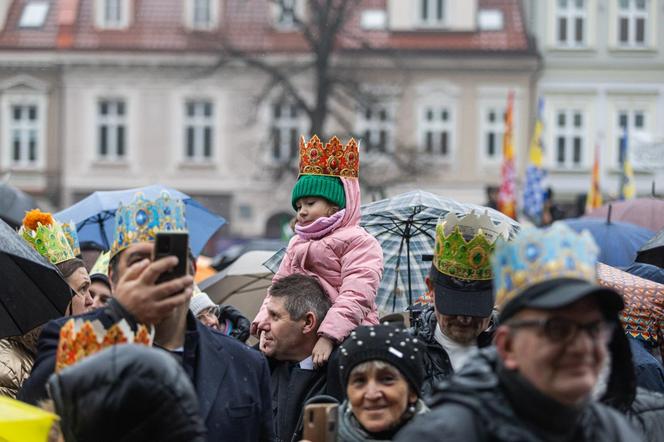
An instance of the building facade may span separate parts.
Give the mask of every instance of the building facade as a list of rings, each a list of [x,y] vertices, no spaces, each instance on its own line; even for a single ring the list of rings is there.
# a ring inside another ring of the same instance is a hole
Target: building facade
[[[660,0],[568,0],[546,1],[530,0],[525,2],[528,27],[534,32],[543,64],[536,93],[544,99],[544,138],[546,165],[550,183],[560,198],[572,202],[589,188],[595,145],[600,147],[601,190],[606,197],[615,198],[618,194],[620,175],[620,142],[626,131],[635,174],[638,195],[651,195],[653,182],[662,182],[664,161],[664,2]]]
[[[284,2],[280,7],[267,0],[0,0],[0,169],[12,172],[12,182],[54,206],[67,206],[95,190],[136,187],[158,182],[191,194],[229,220],[228,234],[243,236],[275,235],[291,216],[290,191],[295,179],[294,173],[274,173],[284,168],[293,168],[297,138],[309,130],[309,121],[299,107],[276,89],[261,95],[272,78],[263,70],[250,67],[242,57],[260,57],[260,61],[280,67],[311,63],[312,55],[298,31],[298,20],[312,16],[305,1]],[[485,203],[485,186],[498,184],[502,150],[503,118],[509,91],[515,94],[515,142],[521,171],[534,115],[539,57],[526,28],[524,10],[518,0],[362,0],[347,21],[333,58],[334,68],[353,77],[354,84],[378,98],[370,103],[348,102],[333,109],[341,117],[326,120],[326,133],[360,137],[363,176],[378,183],[379,192],[365,195],[365,201],[418,187],[463,201]],[[420,172],[401,176],[394,158],[406,151],[423,164]],[[309,73],[293,74],[292,83],[310,100],[315,79]],[[243,55],[229,58],[222,55],[231,45]]]

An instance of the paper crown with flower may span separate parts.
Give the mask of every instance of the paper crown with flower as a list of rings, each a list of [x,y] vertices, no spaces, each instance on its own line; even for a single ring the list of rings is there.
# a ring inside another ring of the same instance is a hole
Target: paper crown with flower
[[[110,260],[110,250],[105,252],[101,253],[95,262],[94,266],[92,268],[89,273],[91,276],[97,274],[108,276],[108,271]]]
[[[495,248],[496,241],[500,238],[508,241],[509,235],[509,226],[503,222],[496,224],[490,219],[487,212],[479,215],[473,211],[460,217],[455,213],[451,213],[441,222],[436,227],[436,233],[433,264],[438,272],[451,277],[464,280],[492,280],[492,274],[490,260]]]
[[[544,281],[559,278],[568,278],[584,280],[596,285],[596,269],[598,248],[588,230],[578,234],[561,222],[557,222],[547,229],[525,228],[516,237],[514,241],[498,244],[492,262],[494,277],[494,289],[496,296],[496,305],[501,308],[525,290]]]
[[[172,198],[168,192],[162,192],[161,196],[154,200],[147,200],[142,193],[136,194],[133,201],[126,206],[120,205],[116,211],[115,218],[116,223],[113,242],[110,251],[111,259],[118,253],[133,244],[141,242],[150,242],[154,241],[158,232],[187,232],[184,203],[180,199]]]
[[[359,178],[359,149],[358,144],[352,137],[345,146],[335,135],[324,145],[318,137],[318,136],[314,135],[308,142],[303,135],[299,143],[299,175],[319,175],[352,178]]]
[[[67,238],[62,225],[52,217],[51,213],[43,212],[39,209],[35,209],[26,213],[21,227],[19,233],[35,250],[52,264],[58,264],[75,258],[76,256]]]
[[[59,339],[56,355],[55,371],[58,372],[64,368],[73,364],[110,346],[129,343],[140,344],[151,346],[154,338],[154,329],[139,323],[135,333],[124,319],[107,328],[98,320],[92,321],[72,318],[64,324],[60,330]]]

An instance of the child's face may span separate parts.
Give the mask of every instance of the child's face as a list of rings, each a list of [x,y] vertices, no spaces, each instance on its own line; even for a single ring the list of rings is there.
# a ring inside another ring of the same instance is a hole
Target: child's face
[[[317,197],[303,197],[296,201],[297,215],[297,223],[301,226],[305,226],[313,222],[318,218],[330,216],[339,210],[339,208],[323,198]]]

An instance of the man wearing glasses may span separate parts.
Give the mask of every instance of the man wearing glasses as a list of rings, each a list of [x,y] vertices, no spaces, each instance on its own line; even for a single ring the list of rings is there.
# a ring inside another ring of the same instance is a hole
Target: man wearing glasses
[[[499,325],[494,336],[495,348],[483,350],[466,364],[459,373],[438,388],[432,399],[433,411],[422,420],[416,420],[398,435],[397,441],[415,440],[476,441],[492,440],[565,441],[637,441],[642,439],[620,413],[594,400],[592,394],[598,383],[610,369],[608,345],[615,327],[619,327],[618,314],[623,306],[621,297],[614,291],[596,285],[597,247],[587,233],[578,235],[561,224],[555,224],[549,230],[524,229],[514,242],[497,244],[493,261],[494,289],[500,314]]]

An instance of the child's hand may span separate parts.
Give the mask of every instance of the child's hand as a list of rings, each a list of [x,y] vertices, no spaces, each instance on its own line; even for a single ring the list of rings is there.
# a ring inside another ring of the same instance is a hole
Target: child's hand
[[[313,349],[312,354],[313,363],[315,368],[319,368],[323,366],[327,361],[334,347],[333,341],[326,337],[322,336],[318,338],[318,339]]]

